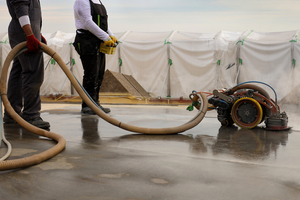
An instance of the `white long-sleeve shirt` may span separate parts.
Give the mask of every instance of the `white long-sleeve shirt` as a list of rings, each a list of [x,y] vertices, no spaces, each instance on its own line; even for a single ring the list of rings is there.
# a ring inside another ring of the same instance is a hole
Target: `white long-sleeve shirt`
[[[74,4],[74,11],[75,23],[76,29],[81,29],[88,30],[100,39],[104,41],[106,41],[107,40],[109,36],[113,36],[113,34],[108,25],[108,29],[107,33],[104,31],[93,21],[91,13],[91,6],[89,0],[76,0]],[[91,0],[96,4],[101,4],[99,0]]]

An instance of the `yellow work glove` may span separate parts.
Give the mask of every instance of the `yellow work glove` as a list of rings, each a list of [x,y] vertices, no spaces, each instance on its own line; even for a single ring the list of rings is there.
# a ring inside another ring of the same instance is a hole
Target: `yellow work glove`
[[[112,42],[117,43],[119,41],[115,38],[117,37],[111,36],[109,37],[114,41]]]
[[[109,36],[108,38],[105,42],[104,40],[104,45],[111,47],[112,47],[114,46],[114,42],[113,41]]]

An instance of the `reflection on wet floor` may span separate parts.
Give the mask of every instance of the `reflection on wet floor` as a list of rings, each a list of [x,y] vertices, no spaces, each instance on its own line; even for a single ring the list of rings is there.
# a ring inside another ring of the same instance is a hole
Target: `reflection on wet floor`
[[[276,153],[276,152],[280,145],[286,145],[288,140],[288,135],[291,131],[269,131],[259,127],[252,129],[238,129],[234,127],[220,127],[216,142],[212,147],[214,154],[228,153],[232,154],[236,157],[243,159],[264,159],[268,157],[272,153]]]
[[[83,141],[86,143],[96,144],[100,144],[100,137],[99,133],[98,128],[99,119],[94,117],[90,117],[82,115],[81,117],[81,121],[82,137]]]
[[[6,137],[9,140],[18,139],[22,140],[20,139],[39,139],[39,136],[25,129],[19,125],[17,124],[3,124],[3,126]]]
[[[133,141],[163,141],[170,142],[175,141],[189,144],[189,148],[191,153],[196,154],[206,154],[209,150],[215,155],[224,154],[228,154],[233,156],[239,159],[248,160],[263,160],[267,158],[273,153],[276,155],[276,151],[281,145],[284,146],[288,143],[288,136],[292,130],[284,131],[270,131],[263,128],[258,127],[253,129],[241,129],[232,125],[231,127],[220,127],[217,137],[206,135],[185,135],[181,134],[167,135],[152,135],[136,134],[126,135],[113,139],[113,141],[123,142],[128,141],[132,142]]]
[[[288,141],[288,137],[292,130],[286,131],[269,131],[259,127],[252,129],[241,129],[235,126],[227,127],[221,127],[215,118],[209,118],[215,121],[215,125],[220,127],[217,134],[189,134],[188,131],[181,134],[165,135],[159,135],[125,134],[129,132],[116,128],[119,133],[124,133],[119,137],[110,137],[114,135],[109,133],[111,136],[105,138],[105,144],[112,142],[134,142],[137,146],[139,141],[149,142],[156,141],[165,142],[165,144],[172,142],[179,142],[184,144],[188,144],[190,154],[199,155],[211,154],[211,156],[225,155],[229,155],[241,160],[263,160],[268,158],[273,153],[276,157],[277,149],[281,146],[285,146]],[[105,122],[97,116],[89,115],[79,115],[80,122],[79,124],[75,123],[71,126],[76,130],[76,126],[80,125],[80,130],[75,133],[66,134],[65,136],[68,141],[68,137],[75,139],[80,135],[82,135],[82,141],[85,146],[90,144],[95,145],[99,145],[103,144],[103,139],[101,139],[100,129],[102,132],[106,130],[107,122]],[[4,129],[8,140],[31,140],[31,142],[40,140],[42,137],[28,131],[17,124],[4,124]],[[55,115],[55,111],[52,111],[51,115]],[[140,145],[146,145],[144,143]],[[67,111],[68,114],[71,114]]]
[[[287,131],[270,131],[260,128],[248,130],[233,127],[222,127],[213,113],[206,117],[202,123],[191,129],[179,134],[167,135],[148,135],[132,133],[113,126],[97,116],[81,115],[80,106],[73,108],[52,110],[43,114],[43,119],[51,122],[51,132],[59,134],[66,138],[67,145],[65,150],[53,158],[36,166],[8,172],[0,172],[0,199],[43,199],[51,195],[51,199],[143,199],[154,200],[214,199],[243,199],[247,200],[260,199],[266,200],[277,199],[299,199],[300,191],[300,165],[299,152],[300,135],[295,130]],[[112,116],[116,116],[118,120],[137,125],[144,125],[150,127],[170,125],[169,121],[176,125],[186,123],[186,108],[166,107],[129,107],[124,106],[115,111],[112,106]],[[12,143],[13,153],[10,159],[23,158],[46,150],[54,146],[56,142],[29,132],[18,125],[5,125],[4,129],[7,139]],[[0,149],[0,154],[4,154],[6,149],[4,144]]]

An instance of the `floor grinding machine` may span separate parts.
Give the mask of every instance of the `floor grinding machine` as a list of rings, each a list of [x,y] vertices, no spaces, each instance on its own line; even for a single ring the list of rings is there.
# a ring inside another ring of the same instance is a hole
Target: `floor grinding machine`
[[[288,118],[285,112],[280,112],[280,108],[277,104],[277,95],[273,88],[275,95],[275,101],[271,99],[265,90],[253,84],[246,82],[229,89],[221,91],[215,90],[208,96],[213,96],[208,99],[204,93],[194,91],[190,96],[193,102],[187,109],[192,110],[195,106],[199,111],[193,119],[186,123],[175,127],[157,128],[140,127],[121,122],[104,113],[96,104],[92,102],[79,83],[62,59],[57,53],[45,44],[42,44],[42,50],[54,59],[62,69],[70,80],[77,92],[93,111],[104,120],[116,126],[129,131],[146,134],[171,134],[180,133],[194,127],[200,123],[205,116],[207,109],[216,109],[218,114],[218,119],[223,126],[229,126],[235,123],[240,127],[248,129],[253,128],[264,121],[267,129],[274,130],[285,130],[291,128],[287,126]],[[40,129],[24,121],[14,110],[11,106],[7,98],[6,85],[8,71],[11,61],[21,53],[26,51],[26,41],[15,46],[7,56],[2,69],[0,88],[2,96],[1,100],[9,114],[22,126],[29,131],[41,136],[50,138],[58,142],[55,146],[41,153],[24,158],[13,160],[8,160],[4,161],[9,155],[12,147],[8,145],[8,153],[0,159],[0,171],[27,167],[47,160],[61,152],[65,148],[66,142],[64,137],[55,133]],[[112,53],[116,49],[107,49]],[[1,136],[5,143],[5,137]],[[1,105],[0,110],[2,110]]]
[[[287,126],[288,122],[288,117],[286,112],[280,112],[280,109],[277,103],[277,95],[274,89],[270,86],[262,82],[254,81],[248,81],[240,84],[232,88],[220,91],[215,89],[212,94],[207,94],[213,97],[208,97],[209,110],[216,109],[218,115],[218,119],[223,126],[230,126],[234,124],[234,123],[240,127],[246,129],[250,129],[255,127],[261,123],[265,121],[265,128],[269,130],[287,130],[291,128]],[[199,92],[193,91],[189,98],[193,101],[192,105],[187,109],[191,111],[191,106],[198,108],[200,107],[201,103],[198,96]],[[275,96],[275,100],[271,99],[268,93],[262,88],[256,85],[250,83],[258,83],[266,85],[271,88],[274,92]]]

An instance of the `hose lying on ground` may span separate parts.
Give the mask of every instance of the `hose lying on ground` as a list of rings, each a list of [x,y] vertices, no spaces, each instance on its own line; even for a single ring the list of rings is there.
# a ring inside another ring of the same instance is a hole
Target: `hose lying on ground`
[[[31,156],[14,160],[10,160],[0,161],[0,171],[28,167],[33,165],[38,164],[53,157],[59,153],[65,148],[66,142],[65,138],[55,133],[44,130],[36,127],[30,124],[17,114],[11,106],[7,98],[6,85],[8,69],[11,62],[17,53],[22,49],[26,48],[26,41],[14,47],[8,55],[5,61],[4,65],[2,69],[0,89],[1,91],[1,98],[6,110],[15,121],[27,130],[32,132],[38,135],[46,137],[57,141],[57,144],[53,147],[41,153]]]
[[[64,149],[66,141],[63,137],[59,135],[36,127],[28,123],[19,116],[14,110],[11,106],[7,98],[6,93],[6,86],[7,74],[9,66],[15,55],[23,49],[26,48],[26,41],[16,46],[12,50],[8,55],[6,59],[2,70],[1,81],[0,89],[1,89],[2,100],[6,110],[11,116],[15,120],[22,126],[28,130],[39,135],[47,137],[57,141],[58,142],[55,146],[48,150],[39,154],[30,157],[14,160],[4,161],[0,162],[0,170],[4,170],[25,167],[32,165],[37,164],[46,160],[56,155]],[[43,51],[53,58],[59,65],[67,76],[78,93],[84,102],[99,116],[106,121],[116,126],[126,130],[138,133],[149,134],[173,134],[182,132],[192,128],[199,124],[205,116],[207,110],[208,104],[207,98],[204,94],[200,94],[201,102],[201,108],[193,119],[186,123],[180,126],[175,127],[161,128],[151,128],[139,127],[123,123],[113,118],[106,114],[93,103],[85,93],[76,79],[61,58],[56,52],[46,45],[42,44]]]
[[[181,125],[181,126],[165,128],[151,128],[139,127],[123,123],[113,118],[106,114],[94,104],[93,103],[88,97],[82,89],[80,85],[75,78],[72,73],[61,58],[60,57],[60,56],[49,47],[43,44],[43,51],[52,57],[59,65],[67,76],[78,93],[83,100],[96,114],[106,121],[114,125],[126,130],[138,133],[149,134],[172,134],[179,133],[194,127],[195,126],[201,122],[204,117],[206,113],[208,104],[207,99],[205,95],[201,95],[202,103],[202,110],[199,111],[197,117],[192,121],[188,123]]]

